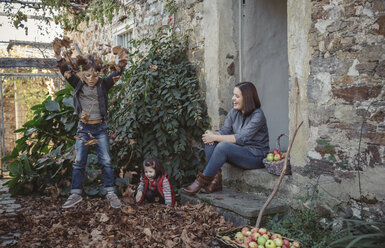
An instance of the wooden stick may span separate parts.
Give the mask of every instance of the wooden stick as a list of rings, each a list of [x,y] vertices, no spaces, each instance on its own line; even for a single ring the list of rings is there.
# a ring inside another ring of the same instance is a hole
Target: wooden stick
[[[294,142],[296,135],[299,129],[302,126],[303,122],[303,120],[297,128],[297,124],[298,104],[299,92],[299,88],[298,79],[296,76],[295,81],[296,92],[295,101],[294,119],[296,129],[295,130],[290,142],[286,155],[283,168],[279,178],[272,192],[262,208],[259,213],[255,227],[259,228],[263,214],[265,210],[272,200],[276,194],[282,181],[285,174],[288,163],[288,161],[290,154],[293,142]]]
[[[259,227],[262,217],[264,211],[270,203],[276,194],[283,179],[284,175],[285,175],[288,162],[288,159],[291,151],[292,145],[296,136],[297,132],[302,125],[303,124],[303,120],[294,132],[293,136],[290,142],[288,150],[286,154],[286,155],[283,168],[280,176],[275,186],[273,191],[264,205],[260,211],[258,217],[255,227],[259,228]]]

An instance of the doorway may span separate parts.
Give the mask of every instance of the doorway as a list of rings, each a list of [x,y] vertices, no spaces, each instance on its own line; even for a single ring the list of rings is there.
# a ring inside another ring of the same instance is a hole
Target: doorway
[[[289,92],[288,57],[287,42],[287,5],[286,1],[278,0],[240,0],[242,3],[242,11],[243,15],[242,19],[241,36],[242,37],[241,52],[242,65],[241,68],[242,81],[250,81],[254,83],[258,91],[264,113],[266,117],[269,130],[270,146],[271,150],[275,149],[277,138],[280,134],[284,133],[288,134],[289,120],[289,110],[288,106]],[[287,150],[288,144],[288,139],[284,137],[281,141],[281,150]]]

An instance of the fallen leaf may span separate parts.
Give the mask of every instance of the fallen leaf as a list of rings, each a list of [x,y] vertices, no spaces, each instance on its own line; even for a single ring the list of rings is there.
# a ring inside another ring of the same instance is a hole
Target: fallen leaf
[[[215,199],[220,200],[224,199],[223,198],[222,196],[216,196]]]
[[[92,139],[90,140],[89,140],[85,142],[84,143],[85,146],[88,146],[98,144],[98,140],[96,139]]]

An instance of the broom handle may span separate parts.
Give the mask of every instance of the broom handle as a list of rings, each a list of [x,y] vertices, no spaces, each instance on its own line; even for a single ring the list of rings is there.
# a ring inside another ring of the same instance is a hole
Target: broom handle
[[[288,148],[288,150],[286,154],[283,168],[279,178],[272,192],[260,211],[257,220],[255,227],[259,228],[262,218],[263,214],[265,210],[272,200],[276,194],[283,179],[284,175],[285,175],[289,157],[290,155],[291,149],[297,133],[299,129],[302,125],[303,121],[300,123],[298,127],[297,126],[297,117],[298,107],[299,89],[298,80],[296,76],[295,81],[296,90],[295,105],[295,111],[294,116],[295,120],[295,126],[296,128],[294,132]]]
[[[285,157],[284,165],[280,176],[277,183],[276,184],[273,191],[266,202],[265,203],[259,213],[257,221],[255,227],[259,228],[259,226],[261,222],[262,216],[264,211],[270,203],[276,194],[282,181],[285,174],[288,162],[288,160],[294,140],[298,130],[301,126],[303,124],[303,120],[298,127],[296,129],[293,135],[293,137],[289,145],[289,147],[287,153]]]

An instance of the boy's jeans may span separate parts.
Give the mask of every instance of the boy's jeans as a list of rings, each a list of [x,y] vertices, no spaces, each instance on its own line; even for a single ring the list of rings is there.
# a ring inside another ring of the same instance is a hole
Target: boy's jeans
[[[71,194],[81,194],[82,190],[82,185],[85,173],[85,169],[87,162],[88,153],[91,146],[84,146],[84,140],[87,141],[93,139],[97,139],[99,144],[93,145],[96,150],[99,162],[102,168],[102,177],[104,182],[104,186],[107,192],[114,191],[114,172],[111,166],[111,160],[109,148],[109,137],[107,131],[107,127],[105,122],[98,124],[86,124],[79,121],[78,125],[77,136],[82,135],[81,139],[76,139],[75,149],[76,153],[75,163],[73,164],[72,179]],[[90,137],[89,133],[94,137],[95,138]]]
[[[262,162],[264,156],[256,156],[251,153],[247,148],[239,145],[227,142],[222,142],[216,143],[216,142],[212,145],[205,145],[206,161],[208,161],[205,169],[202,173],[206,176],[214,176],[221,168],[226,161],[238,167],[245,169],[257,169],[265,167]]]

